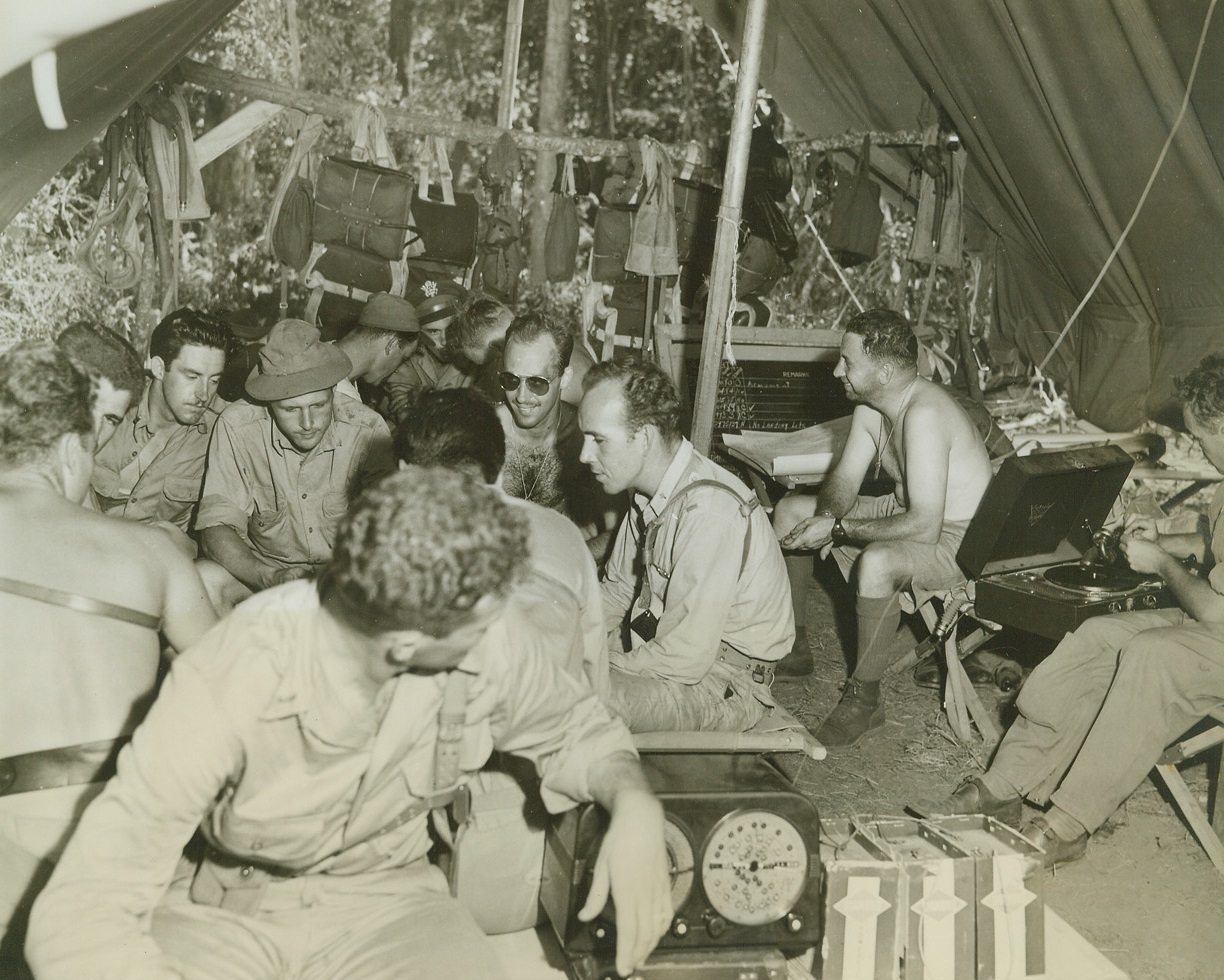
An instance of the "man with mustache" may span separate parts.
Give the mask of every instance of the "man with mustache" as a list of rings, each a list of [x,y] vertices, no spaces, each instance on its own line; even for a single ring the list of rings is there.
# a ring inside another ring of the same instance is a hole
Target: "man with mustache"
[[[162,523],[189,532],[200,496],[209,439],[220,411],[213,401],[226,362],[227,328],[217,319],[185,307],[165,317],[150,334],[148,367],[151,377],[138,401],[127,410],[111,439],[96,453],[92,489],[99,511],[146,523]]]
[[[374,411],[349,398],[334,398],[334,388],[352,370],[349,358],[335,346],[322,343],[316,326],[292,318],[275,324],[259,354],[259,362],[246,381],[246,391],[253,404],[236,403],[228,407],[217,422],[209,449],[207,473],[197,519],[203,553],[253,592],[307,575],[330,557],[336,529],[350,502],[360,491],[394,469],[387,425]]]
[[[633,492],[632,507],[619,526],[601,583],[606,628],[615,635],[611,652],[610,705],[634,731],[744,731],[756,724],[776,704],[770,691],[775,664],[792,645],[794,631],[783,557],[757,497],[729,472],[697,452],[679,432],[679,402],[674,386],[660,367],[641,358],[597,364],[586,374],[579,421],[584,440],[581,458],[607,493]]]
[[[856,664],[839,703],[816,734],[826,746],[850,745],[885,722],[879,683],[888,667],[904,601],[949,588],[965,579],[956,561],[956,551],[992,475],[987,451],[976,425],[944,388],[919,376],[917,369],[918,342],[903,315],[884,309],[861,312],[847,323],[834,376],[841,380],[849,398],[858,403],[841,458],[816,494],[787,494],[775,509],[773,523],[782,547],[788,551],[832,553],[846,579],[854,578],[858,629]],[[811,655],[806,646],[803,611],[811,569],[810,553],[787,558],[800,643],[778,670],[785,675],[811,671]],[[896,488],[890,496],[859,496],[864,479],[892,478]]]

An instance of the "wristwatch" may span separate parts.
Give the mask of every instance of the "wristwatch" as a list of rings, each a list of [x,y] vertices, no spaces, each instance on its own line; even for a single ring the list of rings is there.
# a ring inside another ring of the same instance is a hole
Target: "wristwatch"
[[[830,532],[831,542],[834,546],[841,546],[849,543],[852,538],[844,526],[841,518],[837,518],[834,523]]]

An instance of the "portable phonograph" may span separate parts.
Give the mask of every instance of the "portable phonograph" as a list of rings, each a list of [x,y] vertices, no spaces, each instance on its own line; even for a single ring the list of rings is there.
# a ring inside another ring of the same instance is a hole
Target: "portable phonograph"
[[[1132,457],[1114,445],[1008,458],[990,484],[958,552],[958,561],[975,584],[974,612],[982,618],[1056,640],[1093,616],[1175,605],[1159,578],[1131,571],[1117,546],[1117,536],[1101,529],[1133,465]]]
[[[819,821],[815,806],[763,757],[743,754],[649,754],[642,757],[643,766],[666,815],[665,838],[671,868],[673,921],[651,958],[634,977],[715,980],[784,980],[787,973],[783,951],[800,951],[818,944],[822,935]],[[562,947],[569,976],[577,980],[614,977],[615,910],[610,906],[589,924],[576,917],[586,898],[606,819],[601,809],[589,804],[569,813],[549,830],[540,900]]]

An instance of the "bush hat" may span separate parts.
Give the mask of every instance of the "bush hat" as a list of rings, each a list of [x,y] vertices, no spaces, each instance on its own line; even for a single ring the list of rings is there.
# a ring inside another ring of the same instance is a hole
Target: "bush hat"
[[[413,304],[404,298],[385,292],[375,294],[368,300],[359,317],[358,326],[408,333],[419,333],[421,328],[416,309]]]
[[[322,342],[318,328],[302,320],[288,319],[274,324],[259,354],[258,363],[246,380],[246,392],[253,399],[265,402],[276,401],[333,387],[347,377],[352,368],[349,357],[332,344]]]

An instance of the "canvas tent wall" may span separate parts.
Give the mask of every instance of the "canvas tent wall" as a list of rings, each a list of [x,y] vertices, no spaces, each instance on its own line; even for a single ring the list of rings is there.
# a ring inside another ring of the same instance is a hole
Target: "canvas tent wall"
[[[0,230],[69,161],[224,18],[240,0],[43,0],[37,3],[6,4],[1,16],[5,33],[0,43],[0,117]],[[56,52],[59,96],[68,125],[65,129],[47,129],[37,106],[29,60],[51,49]]]
[[[974,0],[864,0],[851,4],[812,0],[771,0],[762,80],[796,124],[808,134],[829,134],[851,129],[897,130],[915,126],[927,94],[950,114],[968,152],[967,207],[978,231],[971,243],[990,252],[997,272],[997,327],[1032,363],[1040,362],[1098,272],[1131,214],[1176,116],[1209,7],[1209,0]],[[1172,399],[1172,377],[1224,343],[1224,16],[1223,12],[1211,20],[1188,112],[1129,238],[1047,370],[1067,385],[1075,408],[1110,431],[1132,427]],[[738,38],[744,0],[693,0],[705,19],[725,37]]]

